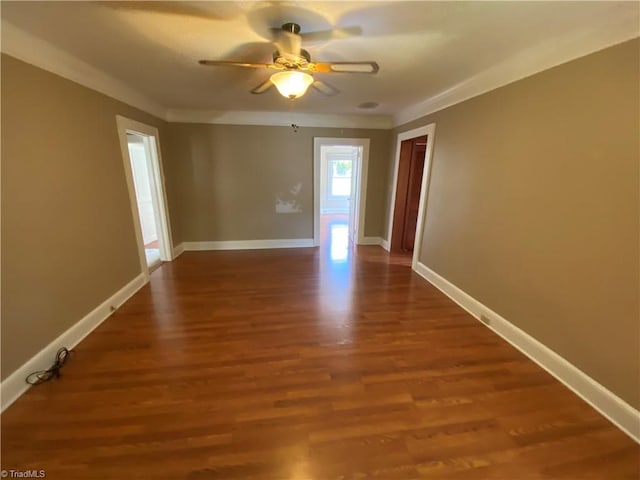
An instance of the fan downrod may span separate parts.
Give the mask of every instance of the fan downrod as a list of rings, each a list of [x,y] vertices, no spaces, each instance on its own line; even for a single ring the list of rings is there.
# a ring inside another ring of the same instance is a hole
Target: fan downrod
[[[283,31],[289,32],[295,34],[299,34],[300,30],[300,25],[296,23],[290,22],[283,24],[281,27]]]

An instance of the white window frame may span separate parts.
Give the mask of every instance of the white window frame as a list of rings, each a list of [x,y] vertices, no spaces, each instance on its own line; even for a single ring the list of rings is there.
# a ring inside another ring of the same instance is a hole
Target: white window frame
[[[353,192],[351,192],[351,186],[353,178],[353,160],[337,160],[327,159],[327,197],[331,199],[342,199],[350,197]],[[333,170],[332,166],[333,162],[337,162],[339,161],[351,161],[352,163],[351,175],[348,177],[335,177],[338,178],[349,178],[349,187],[350,191],[348,195],[333,195],[333,178],[334,180]]]

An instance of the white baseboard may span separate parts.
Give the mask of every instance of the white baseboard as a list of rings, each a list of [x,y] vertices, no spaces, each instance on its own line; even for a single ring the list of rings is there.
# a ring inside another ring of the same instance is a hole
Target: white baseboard
[[[390,251],[390,245],[389,241],[383,238],[381,238],[381,242],[380,244],[384,250],[385,249],[386,251]]]
[[[523,353],[543,368],[579,396],[638,443],[640,443],[640,412],[566,360],[531,336],[514,325],[421,263],[418,263],[414,270],[477,319],[484,317],[490,321],[490,325],[481,322]]]
[[[381,245],[382,239],[383,238],[377,237],[365,237],[367,236],[363,237],[359,240],[358,244],[363,245]]]
[[[174,260],[179,256],[185,251],[185,247],[184,243],[181,243],[174,247],[172,251],[173,259]]]
[[[49,368],[54,362],[57,351],[62,347],[73,348],[98,326],[112,314],[112,307],[117,309],[142,287],[147,281],[145,275],[141,273],[125,286],[101,304],[44,348],[0,383],[0,411],[4,411],[9,406],[31,387],[24,379],[32,372]]]
[[[185,242],[174,248],[174,258],[184,251],[228,250],[263,249],[290,248],[314,247],[313,239],[276,239],[274,240],[253,240],[219,241]],[[359,240],[358,244],[363,245],[382,245],[387,242],[379,237],[364,237]]]
[[[184,250],[189,251],[220,250],[234,250],[257,249],[295,248],[306,247],[314,247],[313,239],[275,239],[273,240],[248,240],[224,241],[183,242]]]

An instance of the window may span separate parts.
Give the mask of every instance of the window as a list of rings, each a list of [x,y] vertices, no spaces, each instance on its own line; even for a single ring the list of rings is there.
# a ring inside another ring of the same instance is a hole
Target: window
[[[329,160],[328,164],[329,168],[329,174],[330,196],[339,196],[346,197],[350,196],[351,192],[352,166],[352,160]]]

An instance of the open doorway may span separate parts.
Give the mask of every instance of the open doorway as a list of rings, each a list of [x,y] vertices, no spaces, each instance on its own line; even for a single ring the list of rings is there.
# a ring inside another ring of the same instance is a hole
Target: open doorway
[[[355,187],[356,171],[358,167],[358,159],[361,154],[361,147],[349,145],[338,145],[334,146],[321,146],[320,202],[320,243],[330,242],[333,259],[346,259],[349,245],[353,240],[353,228],[351,211]]]
[[[162,167],[160,159],[159,138],[157,129],[123,117],[117,116],[118,133],[119,133],[136,234],[141,267],[143,272],[147,274],[161,265],[162,261],[170,261],[172,257],[172,248],[164,187]]]
[[[411,257],[414,269],[418,261],[422,244],[431,162],[435,132],[435,123],[398,134],[397,140],[393,188],[391,200],[388,231],[389,235],[389,241],[388,250],[393,253],[406,255]]]
[[[140,222],[147,267],[151,270],[158,267],[161,262],[158,231],[160,230],[159,223],[159,207],[157,199],[154,194],[152,170],[150,149],[144,136],[127,132],[127,138],[128,148],[132,171],[139,220]]]
[[[412,255],[414,248],[422,180],[424,168],[427,136],[425,135],[404,140],[401,143],[396,188],[396,194],[394,208],[394,218],[391,236],[391,252],[396,253],[404,253]]]
[[[314,245],[328,245],[334,258],[347,259],[349,247],[361,243],[364,226],[364,217],[369,139],[314,138]]]

